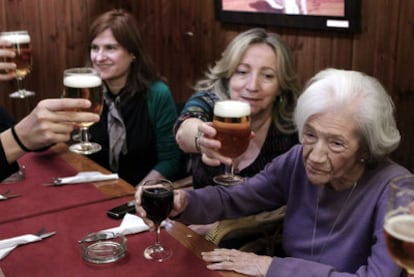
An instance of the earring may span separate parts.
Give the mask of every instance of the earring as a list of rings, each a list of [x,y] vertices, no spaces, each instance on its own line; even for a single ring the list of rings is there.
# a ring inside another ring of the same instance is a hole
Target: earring
[[[364,158],[360,158],[360,162],[363,163],[365,163],[365,159]]]

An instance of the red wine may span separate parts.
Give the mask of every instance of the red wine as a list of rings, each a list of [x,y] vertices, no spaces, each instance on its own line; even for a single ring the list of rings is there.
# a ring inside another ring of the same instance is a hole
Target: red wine
[[[147,216],[150,220],[154,221],[155,224],[159,224],[165,219],[166,219],[172,208],[173,204],[173,191],[167,189],[163,187],[152,187],[144,190],[142,196],[142,205],[146,212]]]

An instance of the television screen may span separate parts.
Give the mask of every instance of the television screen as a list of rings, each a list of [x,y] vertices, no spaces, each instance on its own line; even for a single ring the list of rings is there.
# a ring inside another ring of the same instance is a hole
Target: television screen
[[[232,23],[276,26],[326,30],[355,31],[359,30],[359,22],[360,6],[359,0],[215,0],[216,18],[224,22]]]

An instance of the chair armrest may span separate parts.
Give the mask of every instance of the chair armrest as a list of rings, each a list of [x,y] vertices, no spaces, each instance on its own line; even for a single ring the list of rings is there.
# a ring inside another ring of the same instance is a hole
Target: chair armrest
[[[192,177],[191,175],[184,178],[174,181],[173,184],[174,189],[179,189],[183,188],[192,187]]]
[[[206,235],[206,239],[214,243],[214,244],[219,245],[221,241],[225,239],[241,237],[252,234],[257,233],[255,234],[266,232],[267,227],[273,229],[277,226],[283,224],[284,215],[287,207],[283,206],[273,211],[262,212],[258,214],[240,218],[236,219],[232,219],[224,220],[220,221],[213,225],[213,226]]]

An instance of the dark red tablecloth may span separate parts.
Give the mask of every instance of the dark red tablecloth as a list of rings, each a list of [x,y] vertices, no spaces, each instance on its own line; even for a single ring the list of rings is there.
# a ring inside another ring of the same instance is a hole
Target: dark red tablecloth
[[[219,273],[206,269],[205,263],[172,237],[163,229],[161,233],[161,241],[172,249],[174,253],[171,259],[162,263],[146,260],[143,256],[143,251],[149,244],[153,243],[155,234],[151,232],[145,232],[127,236],[127,256],[114,263],[98,265],[87,262],[82,259],[78,240],[91,232],[118,226],[122,221],[110,219],[106,215],[106,210],[123,203],[123,199],[115,199],[48,214],[42,215],[0,225],[0,239],[37,231],[40,227],[45,227],[50,231],[57,231],[56,235],[39,242],[19,246],[0,262],[0,266],[6,276],[129,276],[189,276],[193,275],[198,277],[211,276],[220,276]]]
[[[43,183],[50,183],[53,177],[63,177],[76,175],[77,171],[52,151],[47,151],[43,153],[29,153],[20,159],[19,163],[26,166],[26,178],[18,183],[8,184],[0,183],[0,193],[4,192],[10,189],[13,194],[20,194],[20,197],[0,202],[1,209],[0,220],[0,224],[3,223],[49,212],[56,211],[76,206],[87,204],[107,199],[107,197],[94,187],[93,183],[76,184],[60,186],[44,186]]]

